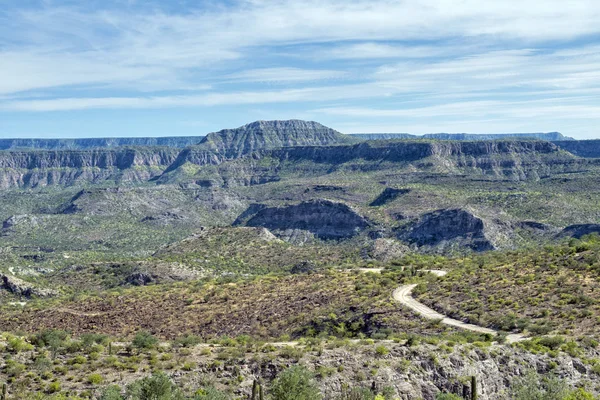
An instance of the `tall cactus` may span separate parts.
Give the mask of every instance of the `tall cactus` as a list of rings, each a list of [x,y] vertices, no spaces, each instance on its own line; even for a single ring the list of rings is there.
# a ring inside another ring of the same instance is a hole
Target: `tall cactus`
[[[259,400],[264,400],[264,396],[263,387],[262,383],[259,383]]]
[[[8,384],[4,383],[2,384],[2,388],[0,396],[0,400],[7,400],[7,385]]]
[[[255,381],[254,379],[253,384],[252,391],[251,400],[257,400],[259,389],[259,385],[256,379]]]
[[[478,396],[477,395],[477,379],[475,375],[474,374],[471,378],[471,400],[477,400]]]

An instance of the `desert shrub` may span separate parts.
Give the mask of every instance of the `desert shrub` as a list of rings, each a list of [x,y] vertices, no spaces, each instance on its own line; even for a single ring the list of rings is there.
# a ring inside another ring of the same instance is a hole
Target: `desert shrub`
[[[549,376],[541,376],[531,370],[524,377],[519,379],[512,387],[514,400],[594,400],[594,396],[585,390],[580,388],[576,389],[572,389],[562,380],[553,375]]]
[[[17,353],[24,351],[29,351],[33,349],[33,346],[25,341],[23,338],[17,337],[10,337],[8,340],[8,347],[7,345],[8,350],[12,352]]]
[[[300,366],[292,366],[281,373],[275,380],[272,385],[271,391],[271,397],[275,400],[316,400],[322,398],[320,391],[314,381],[314,377],[312,373],[304,367]]]
[[[194,335],[185,335],[177,338],[174,342],[175,345],[181,347],[193,347],[201,343],[202,342],[202,338],[198,336]]]
[[[120,387],[115,385],[111,385],[103,390],[101,394],[98,399],[99,400],[123,400],[123,396],[121,394],[121,389]]]
[[[165,373],[159,372],[135,382],[131,384],[127,387],[126,396],[127,400],[182,400],[186,398]]]
[[[368,388],[357,387],[343,393],[337,400],[374,400],[374,395]]]
[[[56,381],[54,381],[49,384],[46,390],[46,391],[48,394],[57,393],[61,391],[61,386],[60,382]]]
[[[550,349],[555,350],[565,343],[565,339],[563,337],[557,336],[551,336],[549,337],[542,337],[538,339],[537,338],[537,343]]]
[[[89,375],[87,379],[89,383],[93,385],[97,385],[101,384],[104,380],[104,378],[99,374],[96,373]]]
[[[155,347],[158,342],[158,339],[147,331],[139,331],[135,336],[132,342],[133,347],[140,349],[150,349]]]
[[[209,387],[207,388],[199,389],[195,394],[194,400],[229,400],[232,398],[226,393],[218,390],[213,387]]]
[[[375,348],[375,351],[378,356],[384,356],[389,354],[389,349],[383,345],[380,345]]]
[[[57,348],[63,345],[68,338],[68,334],[66,331],[54,329],[48,329],[38,333],[32,338],[32,342],[39,347]]]
[[[26,366],[16,361],[12,360],[7,360],[5,366],[5,373],[10,377],[17,377],[21,375],[25,370]]]

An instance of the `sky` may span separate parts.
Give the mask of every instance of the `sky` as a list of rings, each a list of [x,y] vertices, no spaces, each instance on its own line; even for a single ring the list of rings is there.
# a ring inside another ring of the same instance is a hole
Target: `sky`
[[[198,135],[259,120],[302,119],[317,121],[345,133],[370,132],[406,132],[410,133],[453,132],[491,133],[559,131],[577,139],[600,138],[600,0],[241,0],[213,1],[169,0],[0,0],[0,138],[42,137],[177,136]]]

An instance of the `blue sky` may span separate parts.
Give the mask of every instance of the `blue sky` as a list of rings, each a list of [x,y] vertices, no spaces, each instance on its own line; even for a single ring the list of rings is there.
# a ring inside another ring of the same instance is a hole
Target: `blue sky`
[[[508,132],[559,131],[579,139],[600,137],[600,2],[596,0],[407,0],[403,1],[351,0],[250,0],[246,1],[136,0],[72,1],[64,0],[4,0],[0,12],[0,137],[76,137],[201,135],[218,129],[236,127],[258,119],[313,119],[346,133],[361,132]]]

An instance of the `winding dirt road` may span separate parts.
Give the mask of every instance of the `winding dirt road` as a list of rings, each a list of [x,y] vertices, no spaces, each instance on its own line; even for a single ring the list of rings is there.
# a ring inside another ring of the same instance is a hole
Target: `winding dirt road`
[[[439,320],[444,324],[462,329],[469,330],[474,332],[490,334],[496,336],[499,332],[495,330],[467,323],[450,318],[430,308],[414,299],[411,295],[417,284],[412,284],[399,287],[393,291],[392,296],[394,300],[404,305],[417,313],[426,319]],[[508,343],[518,342],[526,339],[524,335],[518,334],[510,334],[505,338]],[[437,270],[423,270],[423,272],[429,272],[439,277],[446,275],[447,271]]]

